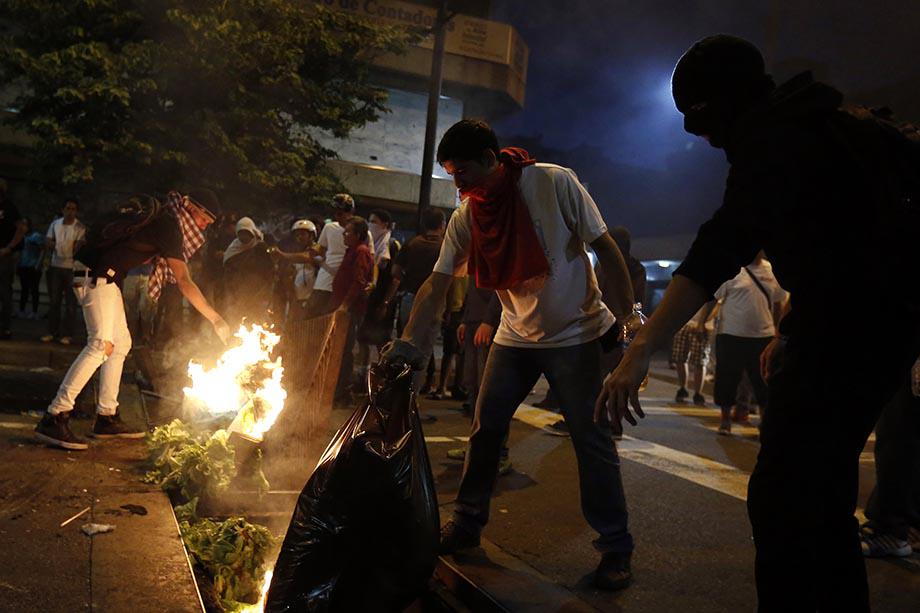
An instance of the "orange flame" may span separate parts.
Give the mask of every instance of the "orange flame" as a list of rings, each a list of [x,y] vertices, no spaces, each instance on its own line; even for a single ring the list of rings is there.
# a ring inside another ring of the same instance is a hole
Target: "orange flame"
[[[265,605],[268,590],[269,590],[273,574],[273,569],[269,569],[265,572],[259,601],[255,604],[247,606],[241,609],[240,613],[263,613]]]
[[[241,325],[235,336],[240,342],[224,352],[213,368],[207,369],[201,364],[194,361],[189,362],[188,374],[192,381],[192,385],[183,389],[188,408],[194,411],[203,411],[211,415],[237,413],[230,429],[260,442],[283,409],[287,395],[282,385],[283,370],[281,358],[272,361],[271,353],[280,341],[280,336],[259,325],[248,327]]]

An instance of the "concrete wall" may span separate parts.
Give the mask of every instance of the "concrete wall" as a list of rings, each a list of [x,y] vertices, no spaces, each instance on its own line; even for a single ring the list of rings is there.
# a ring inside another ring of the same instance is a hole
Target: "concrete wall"
[[[392,112],[383,115],[378,121],[353,132],[347,139],[338,139],[322,131],[311,131],[312,135],[324,146],[338,153],[340,160],[376,166],[413,173],[419,176],[422,165],[427,105],[427,95],[391,89],[388,105]],[[461,100],[442,97],[440,101],[437,138],[438,143],[445,130],[463,117],[463,104]],[[440,177],[448,177],[436,163],[433,175]]]
[[[357,198],[360,207],[362,197],[391,202],[407,206],[410,210],[415,207],[419,199],[420,177],[417,171],[413,173],[389,169],[379,166],[366,165],[335,160],[330,162],[330,166],[349,192]],[[459,204],[457,192],[452,180],[437,178],[432,183],[431,205],[444,208],[456,208]]]

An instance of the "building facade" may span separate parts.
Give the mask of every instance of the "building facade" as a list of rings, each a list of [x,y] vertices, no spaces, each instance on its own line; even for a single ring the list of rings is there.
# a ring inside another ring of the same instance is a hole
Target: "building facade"
[[[338,153],[338,159],[331,162],[332,168],[362,209],[382,207],[391,211],[404,227],[412,227],[419,196],[427,110],[428,90],[433,54],[430,36],[404,54],[383,56],[375,61],[374,82],[388,90],[390,111],[375,122],[355,131],[343,140],[321,132],[311,133],[322,145]],[[454,15],[447,26],[442,91],[439,107],[437,134],[438,141],[449,126],[466,116],[494,120],[523,108],[529,50],[517,31],[509,25],[488,19],[491,1],[453,2],[462,12]],[[435,23],[438,2],[405,2],[398,0],[320,0],[328,8],[344,11],[389,25],[429,28]],[[457,206],[456,190],[444,171],[435,163],[431,202],[434,207],[453,208]]]

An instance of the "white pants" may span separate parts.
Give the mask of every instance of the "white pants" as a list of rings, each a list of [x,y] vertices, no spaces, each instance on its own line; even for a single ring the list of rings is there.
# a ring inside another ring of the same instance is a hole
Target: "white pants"
[[[73,289],[82,308],[87,330],[87,344],[72,364],[48,409],[49,414],[57,414],[71,411],[79,394],[96,371],[100,368],[100,384],[96,412],[101,415],[115,415],[118,405],[118,394],[125,359],[131,348],[131,338],[127,325],[122,295],[118,286],[100,279],[93,285],[91,281]],[[110,356],[106,356],[106,341],[115,347]],[[75,281],[79,284],[85,281],[78,277]]]

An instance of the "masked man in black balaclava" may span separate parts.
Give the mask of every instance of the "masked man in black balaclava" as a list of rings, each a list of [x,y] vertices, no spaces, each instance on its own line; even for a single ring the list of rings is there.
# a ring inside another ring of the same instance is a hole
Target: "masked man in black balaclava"
[[[699,41],[678,62],[672,81],[674,99],[685,118],[685,129],[726,151],[731,167],[722,206],[702,228],[655,313],[630,346],[620,366],[607,379],[596,408],[596,418],[606,409],[613,420],[637,423],[627,404],[641,417],[637,394],[652,355],[712,296],[715,290],[764,249],[782,286],[792,293],[791,305],[782,322],[781,333],[761,358],[769,381],[769,407],[762,425],[760,454],[749,484],[748,508],[756,546],[756,578],[761,611],[869,611],[867,582],[854,513],[857,497],[859,455],[883,406],[901,384],[920,349],[917,314],[910,300],[886,300],[884,321],[868,325],[875,297],[891,293],[896,275],[917,274],[902,264],[912,256],[889,260],[881,227],[885,202],[879,196],[880,169],[859,159],[857,141],[852,116],[841,110],[842,94],[803,73],[776,89],[757,48],[745,41],[722,34]]]

